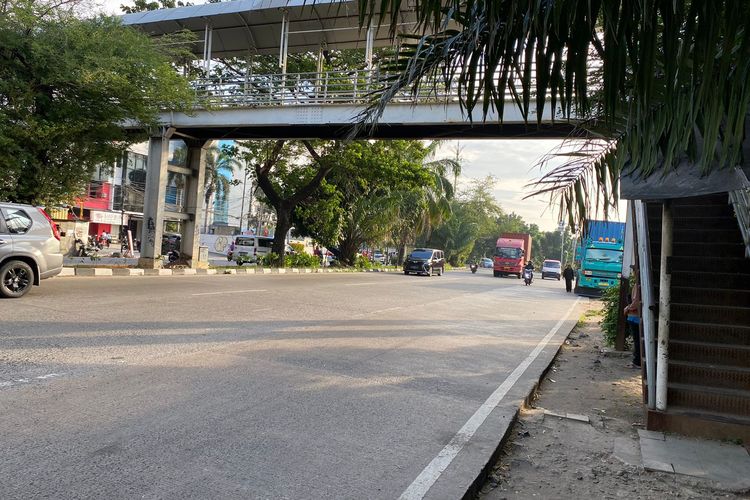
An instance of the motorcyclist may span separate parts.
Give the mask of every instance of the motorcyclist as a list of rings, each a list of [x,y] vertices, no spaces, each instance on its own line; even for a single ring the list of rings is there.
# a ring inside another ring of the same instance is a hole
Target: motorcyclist
[[[535,269],[533,264],[531,261],[527,261],[526,265],[524,267],[524,272],[527,271],[529,272],[530,276],[530,282],[533,278],[533,273],[534,269]]]

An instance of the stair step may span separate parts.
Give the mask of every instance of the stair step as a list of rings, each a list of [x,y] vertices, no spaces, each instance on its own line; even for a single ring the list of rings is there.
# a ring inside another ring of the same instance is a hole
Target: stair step
[[[717,228],[712,226],[673,228],[673,244],[698,242],[707,243],[733,243],[741,240],[741,234],[738,226],[731,228]],[[651,238],[655,240],[661,241],[661,227],[657,226],[650,233]]]
[[[742,289],[706,288],[672,286],[672,301],[679,303],[701,303],[705,305],[722,305],[731,306],[750,307],[750,290]]]
[[[744,415],[734,415],[708,410],[697,410],[670,404],[666,412],[662,412],[661,425],[660,430],[690,436],[700,437],[717,440],[729,440],[733,441],[739,439],[745,442],[750,442],[750,416]]]
[[[744,346],[750,346],[750,327],[742,325],[731,325],[673,320],[670,323],[670,340],[677,340],[707,342],[722,344],[732,344]]]
[[[674,361],[686,361],[739,367],[750,368],[750,345],[727,344],[712,342],[679,340],[670,338],[669,347],[670,363]]]
[[[750,390],[745,390],[713,387],[702,385],[675,383],[667,383],[667,404],[689,409],[716,412],[730,415],[743,416],[750,415]]]
[[[739,257],[732,258],[716,257],[702,257],[698,258],[685,256],[672,256],[672,271],[687,271],[737,273],[748,275],[748,283],[750,283],[750,259]]]
[[[671,318],[677,321],[690,321],[706,323],[724,324],[731,325],[737,324],[742,325],[746,325],[750,324],[750,308],[745,307],[718,305],[710,305],[672,302],[671,307]]]
[[[745,274],[697,271],[678,271],[674,270],[671,276],[672,287],[716,288],[729,289],[746,289],[750,283],[750,276]],[[658,285],[659,279],[658,269],[655,269],[653,275],[654,283]]]
[[[698,385],[717,388],[737,389],[746,391],[750,390],[750,368],[742,367],[728,366],[690,361],[680,361],[670,359],[669,364],[668,380],[675,383]]]
[[[688,229],[693,228],[732,229],[739,229],[737,220],[732,214],[723,216],[691,217],[687,217],[673,216],[673,226],[674,230]],[[659,230],[661,225],[660,220],[653,229]]]
[[[734,217],[733,208],[728,204],[696,204],[692,205],[685,205],[673,207],[673,219],[700,217]],[[662,211],[661,206],[653,207],[649,207],[648,212],[648,217],[660,220]]]
[[[709,257],[723,256],[733,258],[743,258],[745,255],[745,246],[741,240],[729,243],[727,242],[673,242],[673,255],[678,256]],[[660,240],[655,241],[651,239],[651,251],[653,256],[658,256],[661,254],[660,245]]]

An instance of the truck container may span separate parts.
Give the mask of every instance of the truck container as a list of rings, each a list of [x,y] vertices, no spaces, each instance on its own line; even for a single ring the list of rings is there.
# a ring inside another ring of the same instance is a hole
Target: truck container
[[[525,262],[531,259],[532,249],[532,239],[530,234],[524,233],[502,233],[497,241],[495,251],[493,257],[493,275],[496,277],[511,275],[516,275],[520,280]]]
[[[579,295],[593,297],[601,295],[602,291],[610,287],[619,285],[622,272],[625,224],[620,222],[589,220],[586,224],[585,231],[576,250],[576,264],[577,264],[575,293]]]

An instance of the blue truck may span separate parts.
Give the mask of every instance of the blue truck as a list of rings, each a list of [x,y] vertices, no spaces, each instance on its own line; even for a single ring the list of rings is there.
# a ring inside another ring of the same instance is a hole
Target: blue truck
[[[584,232],[576,251],[576,280],[575,293],[582,296],[597,297],[601,295],[603,290],[613,286],[619,286],[622,271],[625,223],[591,220],[587,220]]]

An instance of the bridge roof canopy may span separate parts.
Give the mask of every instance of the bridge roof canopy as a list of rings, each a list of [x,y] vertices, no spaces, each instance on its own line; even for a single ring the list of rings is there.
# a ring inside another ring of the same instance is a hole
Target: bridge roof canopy
[[[236,0],[232,1],[149,11],[123,15],[121,19],[124,25],[136,27],[153,36],[157,36],[187,30],[195,33],[200,41],[207,25],[213,29],[212,55],[219,58],[255,54],[277,54],[280,46],[283,11],[287,11],[290,24],[288,49],[289,53],[316,51],[322,46],[338,49],[353,48],[364,48],[366,44],[365,30],[359,28],[358,2],[351,0]],[[390,26],[384,24],[374,33],[373,46],[386,46],[394,43],[388,34]],[[404,8],[398,31],[413,32],[415,25],[413,13]],[[202,52],[202,42],[195,45],[196,54]]]

